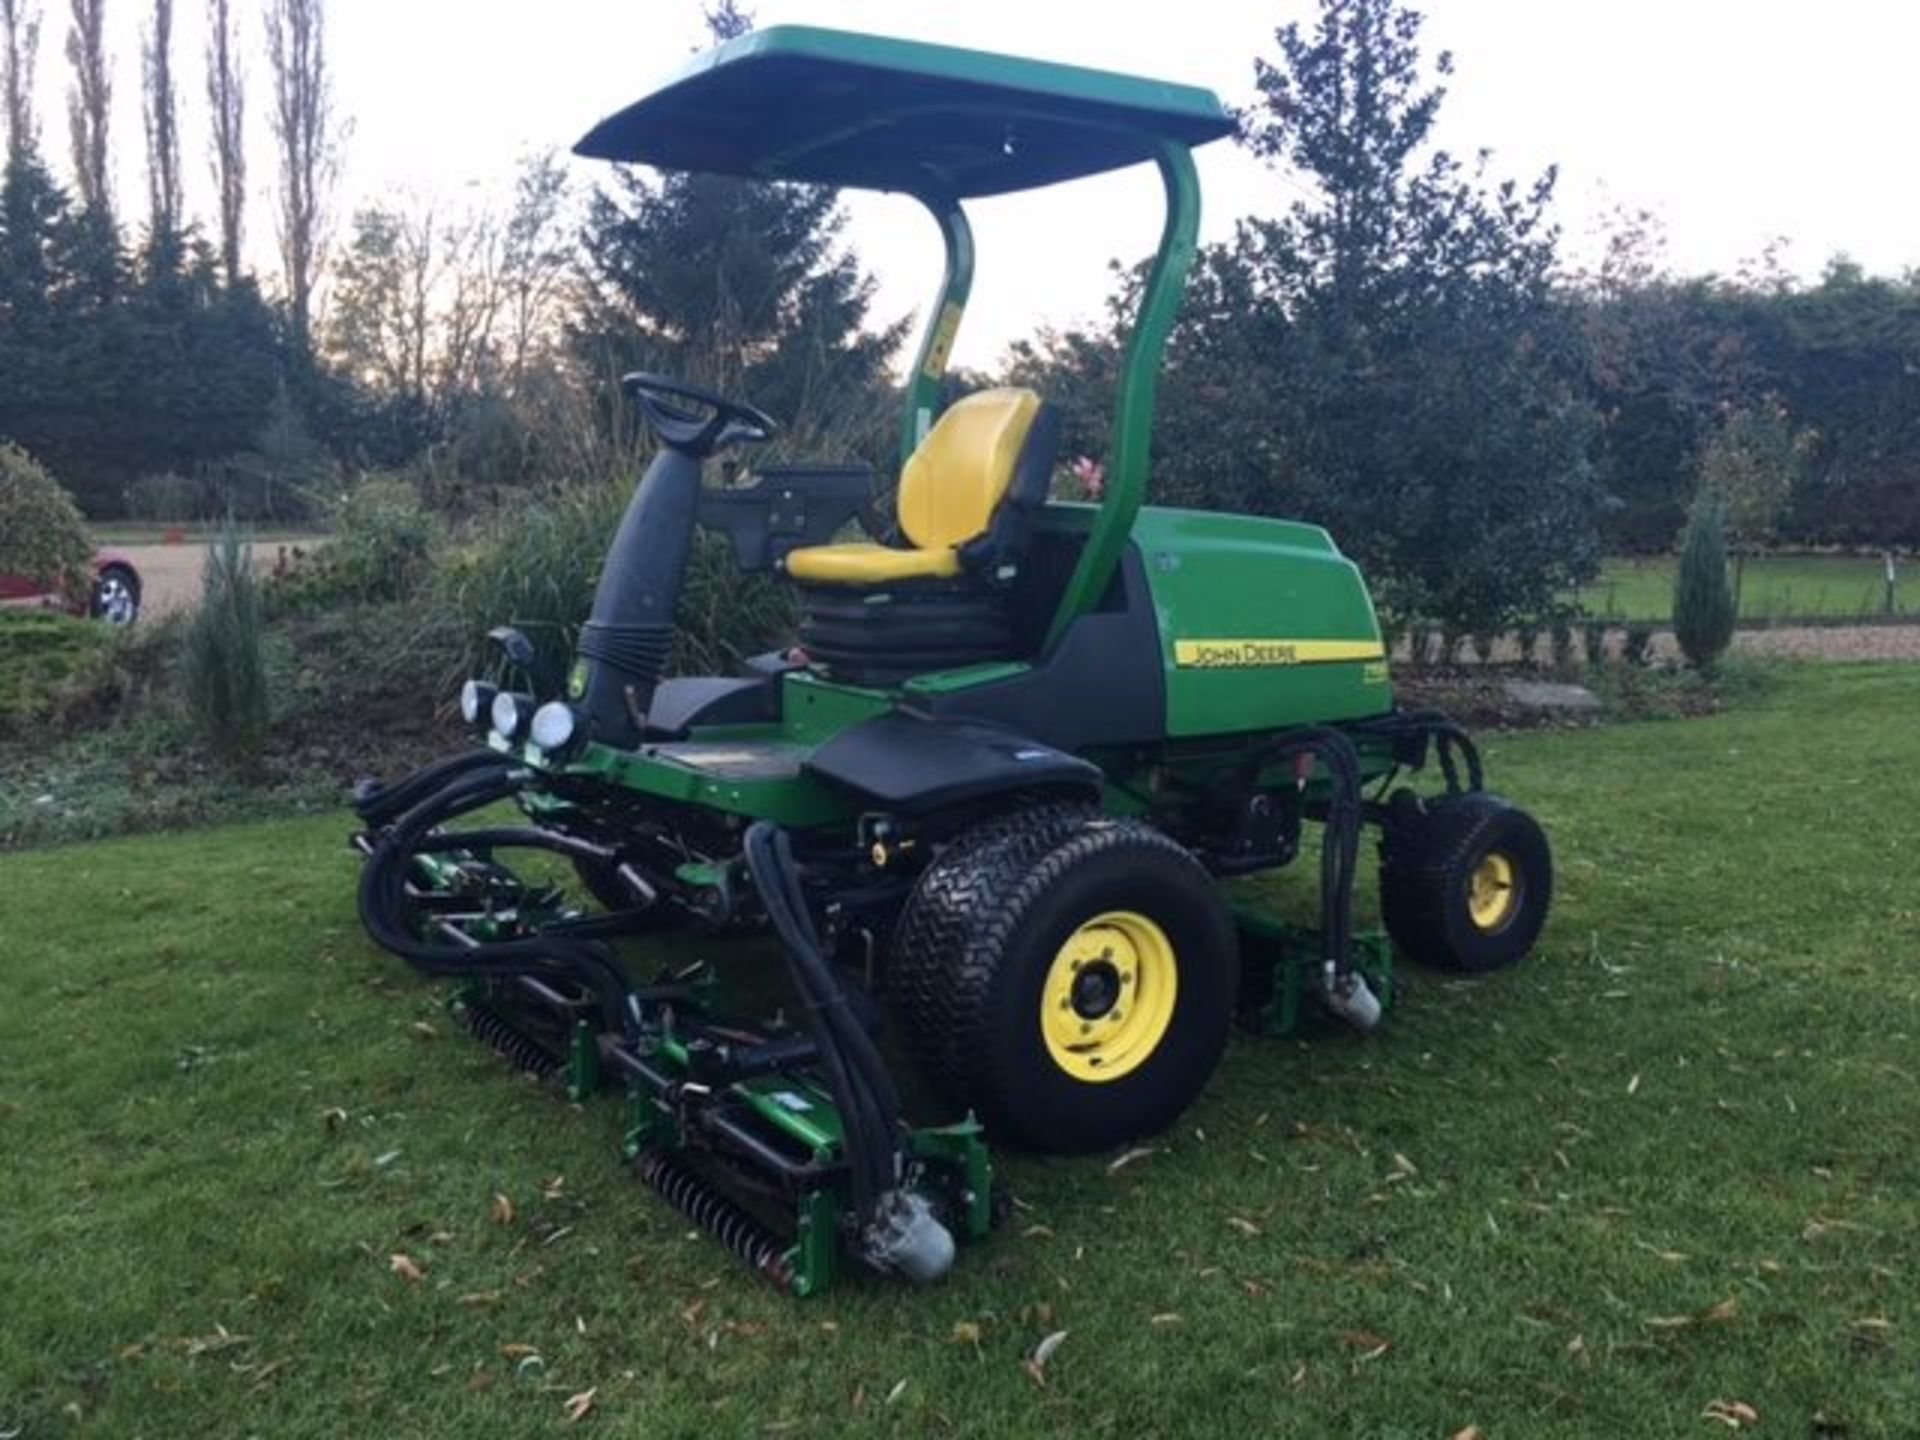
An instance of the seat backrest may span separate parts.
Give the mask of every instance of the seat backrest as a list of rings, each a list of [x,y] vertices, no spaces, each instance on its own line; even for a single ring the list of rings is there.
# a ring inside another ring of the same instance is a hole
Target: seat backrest
[[[906,538],[918,549],[955,548],[987,531],[997,506],[1006,495],[1041,403],[1037,393],[1024,388],[999,388],[975,392],[955,402],[943,413],[904,466],[897,496],[899,523]]]

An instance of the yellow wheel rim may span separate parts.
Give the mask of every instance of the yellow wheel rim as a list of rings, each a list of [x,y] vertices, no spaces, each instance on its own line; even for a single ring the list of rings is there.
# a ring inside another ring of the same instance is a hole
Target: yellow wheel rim
[[[1495,850],[1484,856],[1469,877],[1468,886],[1469,915],[1475,927],[1484,932],[1498,931],[1510,921],[1519,904],[1520,888],[1517,868],[1509,856]]]
[[[1177,998],[1178,970],[1174,947],[1158,924],[1135,911],[1105,912],[1081,924],[1061,946],[1049,967],[1043,988],[1041,1026],[1048,1052],[1059,1068],[1077,1080],[1096,1083],[1120,1079],[1148,1061],[1169,1029]]]

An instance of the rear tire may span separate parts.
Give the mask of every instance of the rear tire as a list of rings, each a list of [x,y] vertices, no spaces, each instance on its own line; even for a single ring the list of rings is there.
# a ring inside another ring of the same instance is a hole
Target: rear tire
[[[1484,974],[1514,966],[1531,951],[1549,914],[1553,885],[1551,848],[1539,824],[1524,810],[1486,793],[1454,794],[1423,804],[1404,790],[1395,796],[1381,847],[1380,896],[1385,927],[1401,951],[1414,961],[1455,973]]]
[[[995,1139],[1062,1154],[1098,1151],[1164,1128],[1194,1101],[1225,1049],[1237,987],[1236,933],[1213,879],[1184,847],[1142,822],[1048,809],[989,823],[948,848],[923,874],[905,907],[890,951],[889,994],[907,1045],[928,1083],[948,1100],[977,1110]]]

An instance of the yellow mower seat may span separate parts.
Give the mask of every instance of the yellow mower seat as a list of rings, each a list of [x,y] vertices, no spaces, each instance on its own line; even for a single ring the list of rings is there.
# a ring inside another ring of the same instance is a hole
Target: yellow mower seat
[[[784,566],[794,579],[813,584],[871,587],[898,580],[957,577],[963,570],[960,547],[986,533],[995,511],[1006,495],[1041,402],[1036,392],[1018,387],[978,391],[952,404],[928,433],[903,468],[897,498],[899,525],[912,549],[860,543],[805,547],[788,553]]]

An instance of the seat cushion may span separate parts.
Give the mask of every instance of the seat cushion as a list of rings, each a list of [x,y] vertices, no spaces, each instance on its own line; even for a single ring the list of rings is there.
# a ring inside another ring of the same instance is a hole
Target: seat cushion
[[[904,465],[896,501],[902,534],[916,547],[930,549],[957,547],[986,531],[1013,478],[1025,441],[1042,404],[1032,390],[1008,387],[978,391],[953,402],[941,416]]]
[[[901,549],[869,543],[844,544],[798,548],[787,555],[784,564],[789,575],[802,582],[867,586],[915,578],[950,578],[960,574],[961,566],[958,552],[949,546],[937,549]]]

